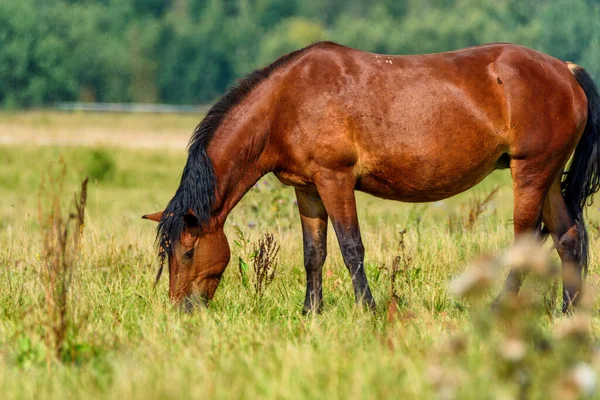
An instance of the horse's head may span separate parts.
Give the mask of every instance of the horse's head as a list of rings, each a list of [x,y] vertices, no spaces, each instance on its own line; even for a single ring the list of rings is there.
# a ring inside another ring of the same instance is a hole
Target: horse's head
[[[183,227],[177,240],[159,238],[159,256],[161,264],[157,278],[157,282],[160,277],[165,259],[168,261],[169,273],[169,294],[172,301],[177,303],[187,311],[191,311],[198,305],[206,304],[214,295],[223,272],[229,262],[230,254],[229,246],[221,226],[201,229],[198,220],[194,214],[190,213],[183,216]],[[159,222],[164,218],[177,218],[172,215],[166,217],[163,211],[145,215],[141,218]]]

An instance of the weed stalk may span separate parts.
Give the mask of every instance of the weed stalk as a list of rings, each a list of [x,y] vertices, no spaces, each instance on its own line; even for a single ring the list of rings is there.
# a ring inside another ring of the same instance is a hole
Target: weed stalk
[[[44,292],[44,302],[47,318],[45,340],[47,349],[53,349],[47,353],[47,362],[50,367],[52,356],[58,361],[62,360],[69,329],[74,323],[69,304],[69,294],[72,283],[73,272],[76,266],[84,226],[88,179],[83,180],[79,194],[75,193],[73,201],[74,212],[67,213],[66,218],[62,213],[61,198],[65,183],[66,166],[63,164],[58,176],[49,180],[51,187],[48,191],[49,195],[49,211],[43,211],[41,195],[38,207],[42,236],[43,249],[42,256],[42,277]]]

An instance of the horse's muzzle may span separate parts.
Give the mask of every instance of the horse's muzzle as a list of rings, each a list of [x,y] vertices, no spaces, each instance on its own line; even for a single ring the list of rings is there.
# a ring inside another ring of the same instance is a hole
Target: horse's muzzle
[[[201,296],[196,294],[191,294],[186,296],[180,301],[179,306],[181,311],[188,313],[192,313],[200,309],[206,308],[208,304],[208,300]]]

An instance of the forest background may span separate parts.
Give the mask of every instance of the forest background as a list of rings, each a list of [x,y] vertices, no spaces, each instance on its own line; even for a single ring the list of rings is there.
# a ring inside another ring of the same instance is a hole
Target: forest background
[[[55,0],[1,0],[0,5],[0,108],[15,109],[51,105],[59,101],[135,102],[150,103],[205,104],[213,102],[237,79],[283,54],[320,40],[332,40],[342,44],[378,53],[409,54],[444,51],[495,41],[518,43],[582,65],[600,82],[600,0],[403,0],[373,0],[369,1],[343,0]]]

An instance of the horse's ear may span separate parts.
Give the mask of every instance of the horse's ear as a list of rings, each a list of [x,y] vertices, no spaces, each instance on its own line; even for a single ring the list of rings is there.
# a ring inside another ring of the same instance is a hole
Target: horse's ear
[[[189,212],[188,213],[184,215],[184,222],[186,226],[186,228],[190,230],[197,229],[199,228],[199,221],[197,217],[193,213]]]
[[[185,227],[184,231],[181,234],[180,240],[181,244],[185,247],[193,247],[198,239],[200,231],[199,220],[193,213],[189,212],[183,216]]]
[[[142,218],[142,219],[146,219],[157,222],[160,222],[162,218],[164,211],[160,211],[155,213],[143,215]]]

